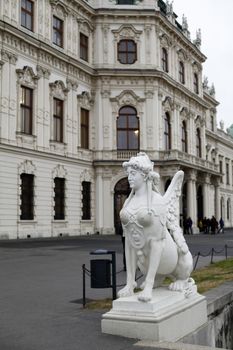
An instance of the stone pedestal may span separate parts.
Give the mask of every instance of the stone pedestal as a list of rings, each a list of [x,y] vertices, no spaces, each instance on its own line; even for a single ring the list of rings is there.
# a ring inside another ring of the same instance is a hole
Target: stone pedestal
[[[120,298],[113,302],[113,308],[102,316],[102,320],[101,324],[103,333],[118,335],[130,338],[146,339],[158,341],[176,341],[195,330],[207,321],[207,309],[205,297],[197,293],[192,294],[187,297],[181,292],[173,292],[164,287],[154,289],[152,301],[146,303],[138,301],[137,294],[130,297]]]

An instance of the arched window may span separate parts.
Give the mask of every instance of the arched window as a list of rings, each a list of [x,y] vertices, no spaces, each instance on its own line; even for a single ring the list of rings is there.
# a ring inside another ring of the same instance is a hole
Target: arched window
[[[182,150],[183,152],[187,152],[187,136],[186,123],[184,120],[182,123],[181,134]]]
[[[194,91],[196,94],[199,94],[199,81],[197,73],[194,73],[193,79],[193,83]]]
[[[170,117],[168,112],[165,113],[164,122],[164,142],[165,150],[170,150],[171,148],[171,130]]]
[[[179,79],[180,83],[184,84],[185,82],[185,71],[184,64],[181,60],[179,63]]]
[[[224,208],[224,198],[222,197],[221,196],[220,205],[221,216],[223,219],[224,214],[223,216]]]
[[[231,219],[230,218],[230,198],[228,198],[227,203],[227,220]]]
[[[126,106],[121,108],[119,112],[119,116],[117,120],[117,149],[120,150],[139,150],[139,119],[137,116],[137,112],[135,108],[128,106]]]
[[[197,157],[201,157],[201,137],[200,130],[198,127],[196,130],[196,155]]]
[[[123,64],[133,64],[137,59],[137,48],[136,44],[133,40],[123,39],[125,40],[120,40],[118,44],[118,61]]]
[[[162,68],[164,72],[168,72],[168,53],[166,49],[164,48],[162,48]]]

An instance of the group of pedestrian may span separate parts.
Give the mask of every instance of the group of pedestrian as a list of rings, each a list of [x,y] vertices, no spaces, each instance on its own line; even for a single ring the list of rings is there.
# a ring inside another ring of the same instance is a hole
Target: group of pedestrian
[[[210,217],[212,218],[206,218],[206,217],[198,219],[198,227],[200,231],[206,234],[209,234],[224,233],[224,221],[221,217],[218,223],[217,218],[216,220],[215,216]],[[187,234],[193,234],[192,226],[193,224],[192,220],[189,216],[187,219],[184,219],[183,227],[184,229],[184,233]]]

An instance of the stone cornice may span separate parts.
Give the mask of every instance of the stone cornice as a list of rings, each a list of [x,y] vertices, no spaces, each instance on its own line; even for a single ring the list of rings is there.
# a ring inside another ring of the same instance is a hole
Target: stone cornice
[[[114,78],[118,77],[125,78],[132,77],[143,78],[151,78],[155,81],[156,79],[160,79],[171,86],[176,90],[177,90],[187,96],[190,100],[194,101],[198,104],[201,105],[202,108],[207,109],[209,108],[209,105],[200,97],[176,81],[171,77],[167,74],[161,71],[154,69],[121,69],[114,69],[108,68],[110,69],[96,69],[96,78],[100,78],[104,76],[106,77],[106,76]]]
[[[48,69],[56,69],[56,68],[69,76],[71,76],[84,82],[90,82],[92,77],[95,73],[94,69],[78,60],[71,57],[65,53],[59,51],[50,45],[43,42],[22,32],[16,28],[8,24],[4,23],[0,21],[0,31],[2,34],[2,48],[9,50],[9,49],[16,54],[24,55],[40,62],[41,65]]]

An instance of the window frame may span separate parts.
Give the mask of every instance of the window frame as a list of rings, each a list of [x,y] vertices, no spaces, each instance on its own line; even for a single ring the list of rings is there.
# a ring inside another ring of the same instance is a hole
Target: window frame
[[[117,0],[116,3],[118,5],[134,5],[135,4],[135,0]],[[122,3],[118,3],[121,2],[122,1]]]
[[[182,147],[182,151],[186,153],[188,152],[188,148],[187,145],[188,147],[187,136],[187,126],[185,121],[182,122],[181,131],[181,139]]]
[[[27,3],[30,3],[32,8],[31,12],[22,6],[22,0],[21,1],[21,5],[20,20],[20,24],[22,27],[27,29],[31,31],[32,32],[34,32],[34,1],[28,0],[24,0],[26,4],[26,8],[27,7]],[[27,22],[26,18],[28,15],[31,19],[31,26],[29,27],[25,24],[26,25],[22,24],[22,13],[24,13],[26,17],[25,16],[25,21],[26,23]]]
[[[80,131],[81,133],[80,137],[81,141],[81,148],[85,149],[89,149],[89,136],[90,112],[89,110],[81,107],[80,112]]]
[[[89,181],[82,181],[82,220],[91,220],[91,182]]]
[[[35,188],[34,180],[34,176],[33,174],[21,173],[20,176],[21,183],[20,202],[21,200],[20,207],[20,220],[24,221],[25,220],[34,220],[34,186]]]
[[[169,68],[168,63],[169,65],[168,58],[168,50],[164,47],[162,47],[162,55],[161,59],[162,63],[162,70],[167,73],[169,72]]]
[[[63,143],[64,135],[63,136],[63,132],[64,124],[63,126],[64,120],[64,101],[55,97],[53,97],[53,141]],[[61,114],[56,114],[57,112],[58,104],[61,104],[60,108],[61,112]],[[59,122],[60,124],[60,135],[57,131],[57,126]]]
[[[65,47],[64,46],[64,20],[55,15],[53,15],[53,21],[52,25],[53,35],[53,44],[61,48]],[[60,23],[61,24],[61,28],[58,27],[54,25],[54,20],[56,20],[56,23]],[[58,43],[57,36],[60,38],[60,44]],[[56,40],[54,40],[54,35],[56,38]]]
[[[181,84],[185,84],[185,68],[184,63],[183,61],[179,61],[179,81]]]
[[[89,37],[83,33],[81,32],[80,31],[79,39],[80,43],[79,47],[80,51],[80,58],[85,61],[87,62],[89,61],[88,57],[89,59]]]
[[[193,78],[193,82],[194,92],[197,94],[199,94],[199,78],[197,73],[194,73]]]
[[[65,220],[65,178],[59,177],[55,177],[54,180],[54,220]]]
[[[202,151],[201,138],[201,134],[199,126],[196,130],[196,156],[200,158],[202,157]]]
[[[124,64],[134,64],[137,60],[137,43],[132,39],[122,39],[118,41],[117,46],[117,59],[119,63]],[[133,50],[129,50],[129,43],[132,43],[133,45]],[[134,55],[133,60],[134,61],[130,61],[129,57],[131,56],[129,55]],[[122,44],[125,44],[126,48],[123,50],[121,47]],[[122,59],[120,56],[121,56],[122,54],[124,58],[125,56],[125,63],[123,58],[123,61]]]
[[[170,115],[167,111],[164,116],[164,146],[166,151],[172,150],[171,149],[171,142],[172,144],[171,135],[171,126]]]
[[[32,135],[33,133],[33,89],[23,85],[21,85],[20,88],[20,93],[21,97],[20,104],[20,127],[21,133],[29,135]],[[29,100],[30,102],[28,106],[27,104],[22,102],[27,99],[26,94],[28,91],[30,95]],[[25,121],[25,115],[23,119],[24,110],[25,112],[28,111],[29,113],[29,119],[26,123]],[[25,125],[28,124],[28,126]]]
[[[117,123],[116,127],[117,131],[117,150],[120,151],[128,151],[130,150],[135,151],[139,151],[140,149],[140,123],[139,118],[137,114],[137,110],[134,107],[130,106],[124,106],[120,108],[117,119]],[[133,131],[137,137],[137,147],[133,148],[130,147],[130,135]],[[126,148],[120,148],[119,146],[119,142],[118,142],[120,135],[123,131],[126,135],[126,139],[124,139],[124,143],[126,144]],[[131,117],[135,117],[134,119],[137,123],[137,127],[130,127],[130,119]],[[119,126],[120,120],[121,118],[122,120],[124,116],[126,119],[126,127],[121,127]],[[124,109],[127,109],[131,110],[131,114],[129,111],[128,113],[124,112]]]

